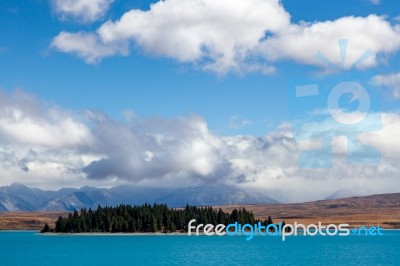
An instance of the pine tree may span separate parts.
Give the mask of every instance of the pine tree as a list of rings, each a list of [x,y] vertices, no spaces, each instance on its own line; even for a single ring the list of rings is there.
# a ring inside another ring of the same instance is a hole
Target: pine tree
[[[50,228],[48,224],[46,223],[44,227],[41,231],[41,233],[46,233],[50,232]]]
[[[154,215],[152,217],[151,228],[152,232],[157,232],[158,230],[156,221]]]
[[[268,216],[268,218],[266,222],[266,225],[274,224],[273,223],[271,216]]]

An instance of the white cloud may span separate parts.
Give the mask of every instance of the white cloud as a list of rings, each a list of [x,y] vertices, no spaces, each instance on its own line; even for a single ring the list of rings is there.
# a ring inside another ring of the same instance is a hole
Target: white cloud
[[[33,96],[17,90],[11,98],[6,95],[1,93],[0,108],[0,134],[2,141],[13,142],[21,144],[34,145],[42,145],[55,148],[68,147],[74,147],[78,145],[90,145],[92,136],[90,130],[71,113],[60,109],[56,107],[47,108],[43,108],[40,103]]]
[[[377,5],[381,4],[381,0],[370,0],[371,3],[375,5]]]
[[[97,20],[103,16],[107,11],[109,7],[115,0],[51,0],[54,7],[55,12],[59,15],[61,19],[65,20],[66,19],[71,19],[76,20],[87,23],[88,22],[92,22]]]
[[[75,34],[69,34],[67,39],[57,36],[53,45],[62,51],[75,53],[89,62],[99,60],[104,57],[112,55],[112,53],[104,53],[104,49],[110,49],[116,54],[121,54],[121,50],[114,48],[127,43],[134,42],[145,51],[151,54],[173,58],[181,62],[198,63],[203,69],[221,73],[231,70],[238,71],[260,71],[269,72],[273,71],[270,66],[254,62],[250,63],[253,51],[265,34],[275,33],[289,26],[289,15],[280,4],[279,0],[234,0],[229,2],[221,0],[189,0],[185,1],[175,0],[166,0],[152,5],[150,10],[146,11],[135,9],[125,13],[117,22],[109,21],[103,24],[94,35],[90,33],[80,33],[74,38]],[[81,43],[82,38],[90,38],[92,44],[90,55],[87,48],[83,48],[78,44],[74,50],[63,49],[64,42],[69,42],[68,47],[73,42]],[[62,33],[64,38],[67,33]],[[246,70],[245,66],[251,66]]]
[[[9,184],[13,182],[19,182],[27,184],[55,188],[62,186],[75,186],[86,177],[78,170],[87,165],[92,161],[100,159],[102,156],[90,152],[93,142],[93,136],[91,130],[85,123],[79,113],[72,112],[42,101],[22,91],[15,91],[11,96],[0,91],[0,173],[2,184]]]
[[[319,51],[323,55],[336,65],[341,65],[341,59],[338,40],[343,39],[348,39],[345,67],[350,68],[368,49],[372,52],[371,56],[359,66],[368,67],[376,65],[379,61],[379,56],[394,53],[400,49],[400,28],[394,27],[382,17],[374,15],[366,17],[345,17],[332,21],[308,23],[303,22],[298,25],[292,25],[288,30],[281,32],[264,42],[261,46],[260,51],[266,55],[266,57],[272,60],[285,59],[294,60],[304,64],[317,65],[324,65],[321,61],[317,60],[316,56]]]
[[[0,98],[0,166],[1,186],[16,182],[47,188],[58,188],[62,186],[81,186],[86,185],[109,186],[127,183],[144,184],[154,186],[180,187],[203,183],[227,183],[260,190],[282,192],[285,196],[277,199],[293,201],[318,199],[346,186],[351,187],[358,184],[375,193],[393,192],[400,184],[399,178],[400,168],[398,164],[400,124],[400,112],[382,113],[383,128],[379,131],[361,134],[360,141],[378,148],[382,155],[382,161],[378,164],[351,164],[346,161],[347,149],[345,137],[333,139],[333,167],[325,169],[299,169],[298,159],[301,152],[305,149],[315,148],[313,143],[302,145],[293,138],[290,128],[286,125],[263,137],[249,136],[219,136],[212,133],[203,118],[195,115],[166,120],[157,118],[147,119],[133,116],[126,122],[117,121],[104,114],[92,111],[76,112],[61,109],[40,101],[22,92],[17,92],[13,95],[2,94]],[[309,124],[311,137],[316,137],[323,129],[329,130],[328,122],[321,122],[315,125]]]
[[[400,112],[387,112],[381,114],[382,123],[384,127],[382,130],[373,133],[367,134],[362,134],[360,137],[361,141],[369,144],[373,146],[378,147],[384,158],[389,159],[394,163],[398,157],[398,151],[400,151],[400,142],[397,140],[400,135]]]
[[[298,162],[301,150],[315,149],[312,142],[306,147],[302,147],[285,130],[273,133],[258,141],[253,137],[247,137],[247,140],[237,137],[231,137],[230,144],[237,149],[229,155],[236,156],[235,160],[230,159],[234,175],[242,174],[245,186],[253,188],[263,188],[273,194],[276,193],[280,200],[287,201],[314,200],[323,198],[339,189],[360,185],[372,193],[380,193],[397,192],[397,188],[400,184],[398,177],[400,170],[397,162],[400,149],[397,139],[400,132],[400,112],[381,113],[383,127],[380,131],[364,133],[359,135],[360,144],[375,146],[380,152],[382,157],[380,164],[356,164],[347,162],[347,138],[344,136],[333,139],[332,167],[328,168],[312,169],[300,168]],[[317,136],[321,130],[316,127],[308,129]],[[269,141],[270,145],[265,145]]]
[[[87,165],[92,161],[101,159],[101,156],[80,151],[76,149],[59,148],[55,148],[30,144],[19,144],[15,143],[7,144],[3,143],[0,149],[0,173],[2,185],[8,185],[14,182],[22,183],[29,186],[46,188],[47,189],[59,189],[62,187],[75,187],[84,185],[99,185],[99,182],[92,182],[86,178],[85,174],[78,170]],[[100,185],[108,185],[109,181],[103,183]]]
[[[339,39],[349,39],[346,66],[348,68],[369,49],[372,55],[360,66],[365,67],[373,66],[400,49],[400,27],[391,25],[384,17],[373,15],[366,17],[345,17],[330,21],[302,22],[298,24],[291,24],[289,15],[278,0],[234,0],[229,2],[221,0],[168,0],[155,3],[146,11],[135,9],[126,12],[118,21],[107,21],[98,28],[96,32],[80,32],[74,33],[62,32],[54,38],[52,46],[63,52],[75,54],[89,63],[95,63],[106,57],[117,55],[128,55],[130,46],[134,45],[151,55],[172,58],[180,62],[192,64],[196,68],[221,74],[231,71],[242,73],[253,72],[274,73],[275,69],[272,64],[278,60],[292,60],[305,64],[321,66],[321,62],[315,59],[317,52],[321,52],[334,63],[340,64]]]
[[[152,119],[127,125],[122,124],[103,116],[99,119],[95,118],[91,121],[97,124],[96,145],[93,151],[107,155],[107,158],[93,162],[82,170],[92,179],[102,180],[115,176],[121,179],[138,182],[147,179],[162,179],[170,175],[184,175],[188,178],[187,182],[193,181],[192,177],[201,180],[216,178],[217,174],[224,175],[227,170],[227,163],[221,153],[224,148],[223,142],[217,137],[210,133],[204,120],[196,116],[171,120]],[[91,112],[90,117],[97,116]]]
[[[399,73],[395,73],[387,75],[380,75],[374,76],[372,80],[375,85],[388,87],[391,89],[393,97],[397,99],[400,99],[400,71]]]
[[[101,42],[96,34],[79,32],[80,33],[74,33],[62,32],[53,39],[52,46],[57,48],[60,51],[66,53],[73,53],[84,59],[88,63],[94,63],[98,62],[101,58],[118,54],[127,55],[128,51],[126,43],[119,43],[105,44]]]

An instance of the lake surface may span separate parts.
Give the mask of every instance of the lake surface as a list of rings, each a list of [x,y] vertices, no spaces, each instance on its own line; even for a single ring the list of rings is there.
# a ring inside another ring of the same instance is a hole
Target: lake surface
[[[111,265],[115,266],[124,265],[268,265],[400,265],[400,231],[385,230],[383,236],[364,236],[352,235],[345,237],[300,236],[290,237],[284,242],[278,237],[265,237],[257,236],[247,242],[244,236],[174,236],[77,236],[41,235],[36,232],[0,232],[0,266],[13,265]]]

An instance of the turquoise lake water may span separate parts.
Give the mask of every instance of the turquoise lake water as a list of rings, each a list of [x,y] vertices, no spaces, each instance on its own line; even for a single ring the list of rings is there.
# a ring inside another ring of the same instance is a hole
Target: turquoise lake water
[[[278,237],[255,237],[250,241],[246,241],[244,236],[212,236],[110,236],[67,236],[41,235],[36,232],[0,232],[0,266],[13,265],[111,265],[115,266],[122,265],[344,265],[400,265],[400,231],[386,230],[383,236],[363,236],[353,235],[345,237],[300,236],[290,237],[284,242]]]

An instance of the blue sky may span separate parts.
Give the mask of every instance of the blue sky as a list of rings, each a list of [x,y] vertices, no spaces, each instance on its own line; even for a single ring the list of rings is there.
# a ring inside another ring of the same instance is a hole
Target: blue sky
[[[294,62],[277,62],[277,73],[269,76],[258,73],[246,74],[231,73],[217,74],[198,70],[189,63],[182,64],[172,59],[147,54],[138,48],[133,48],[129,56],[119,56],[107,58],[95,64],[88,64],[73,56],[61,53],[51,47],[51,40],[61,31],[77,31],[94,29],[108,18],[117,19],[125,12],[134,7],[149,9],[149,1],[115,1],[102,19],[96,22],[84,24],[72,20],[60,21],[52,6],[51,1],[1,1],[1,28],[0,37],[2,49],[0,66],[2,70],[0,87],[8,91],[18,88],[31,92],[40,97],[67,108],[76,109],[90,108],[104,111],[118,119],[125,110],[132,110],[139,115],[150,116],[175,117],[193,112],[205,117],[211,129],[224,134],[250,134],[263,135],[288,118],[287,96],[285,92],[285,80],[297,72],[309,74],[319,69]],[[394,1],[383,1],[378,6],[366,1],[339,1],[324,3],[309,0],[307,1],[283,1],[283,5],[292,17],[293,23],[303,20],[310,22],[332,20],[345,16],[366,16],[370,14],[385,15],[390,19],[399,15],[399,10]],[[389,58],[389,66],[380,66],[372,71],[381,72],[392,72],[397,68],[398,57],[394,55]],[[232,117],[238,117],[243,120],[252,120],[252,124],[240,129],[230,127]],[[388,99],[389,105],[395,104]]]
[[[245,135],[251,138],[271,138],[277,135],[286,136],[287,125],[301,112],[309,120],[314,121],[309,112],[326,108],[326,99],[314,99],[307,103],[291,99],[291,89],[300,82],[321,84],[326,97],[332,87],[344,80],[357,81],[373,92],[373,101],[377,103],[371,111],[391,115],[398,113],[400,93],[400,7],[396,0],[344,0],[334,1],[300,0],[236,0],[230,4],[226,1],[200,1],[166,0],[163,5],[158,1],[86,0],[2,0],[0,5],[0,87],[11,106],[22,106],[26,97],[35,97],[28,102],[45,111],[42,120],[49,120],[50,127],[62,122],[53,122],[49,110],[57,109],[64,114],[72,114],[73,118],[90,128],[92,122],[83,113],[91,112],[105,115],[111,121],[141,132],[136,126],[152,127],[151,131],[164,132],[153,123],[172,123],[176,129],[182,118],[189,125],[192,117],[199,117],[207,126],[208,134],[220,138]],[[82,165],[109,157],[119,152],[106,149],[82,147],[76,144],[60,148],[48,147],[52,152],[74,152],[97,158]],[[85,180],[85,169],[81,166],[82,172],[70,182],[32,181],[33,172],[16,174],[8,168],[5,173],[18,176],[3,182],[23,180],[37,186],[73,185],[76,180]],[[348,39],[347,62],[343,68],[333,71],[314,58],[319,50],[336,65],[340,65],[339,39]],[[22,145],[24,140],[3,142],[18,162],[27,156],[24,150],[20,154],[9,145]],[[357,68],[349,67],[367,49],[372,50],[372,56]],[[129,180],[111,171],[104,184]],[[215,176],[214,170],[192,174],[179,168],[189,176]],[[44,149],[47,144],[30,141],[31,150]],[[241,156],[220,155],[230,164]],[[277,164],[267,169],[284,172],[285,167]],[[163,179],[174,171],[160,171]],[[248,177],[244,183],[248,184],[257,177]],[[232,182],[241,183],[229,173]],[[136,125],[129,125],[133,116]],[[261,171],[255,166],[251,173]],[[225,168],[223,163],[214,169]],[[140,178],[135,182],[147,182]],[[2,139],[13,139],[4,135]]]

